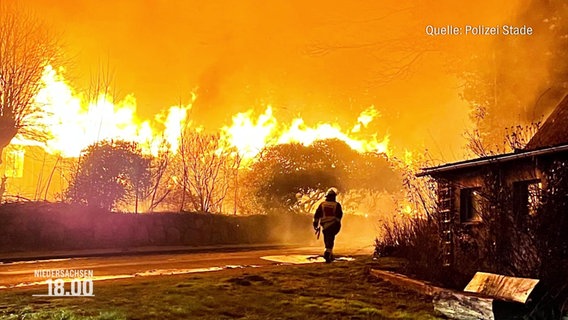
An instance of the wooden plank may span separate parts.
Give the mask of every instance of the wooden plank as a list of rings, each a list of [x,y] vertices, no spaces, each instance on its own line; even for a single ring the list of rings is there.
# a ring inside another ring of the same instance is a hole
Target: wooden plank
[[[426,295],[431,296],[434,307],[434,309],[451,319],[481,319],[494,320],[494,316],[492,308],[493,299],[476,293],[461,292],[453,290],[438,287],[428,282],[412,279],[403,275],[388,271],[374,269],[370,269],[370,274],[398,286]]]
[[[535,279],[512,277],[489,273],[481,272],[477,272],[463,291],[470,292],[480,293],[484,295],[493,297],[500,300],[513,302],[526,303],[529,296],[540,280]]]
[[[371,269],[370,274],[377,277],[396,285],[401,286],[416,292],[430,296],[433,296],[441,291],[448,290],[441,288],[437,287],[429,283],[423,281],[412,279],[406,276],[392,272],[383,270]]]

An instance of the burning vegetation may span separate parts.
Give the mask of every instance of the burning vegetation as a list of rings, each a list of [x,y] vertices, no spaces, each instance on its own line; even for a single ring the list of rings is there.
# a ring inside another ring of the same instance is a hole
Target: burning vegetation
[[[43,184],[44,190],[19,190],[16,195],[34,199],[76,201],[109,209],[144,211],[160,209],[188,211],[237,213],[260,211],[245,199],[254,198],[255,191],[248,195],[239,184],[247,185],[247,180],[257,180],[248,184],[257,187],[263,185],[257,178],[275,174],[286,177],[285,169],[313,177],[308,184],[299,176],[297,181],[275,182],[288,184],[283,191],[274,191],[280,185],[263,189],[275,193],[264,198],[280,197],[289,198],[273,209],[300,208],[310,202],[301,212],[309,210],[329,185],[345,186],[345,191],[360,189],[383,191],[397,190],[388,175],[393,173],[387,160],[389,154],[388,135],[380,139],[376,134],[365,133],[365,129],[379,113],[373,106],[363,110],[350,129],[343,129],[338,123],[320,123],[313,127],[305,124],[303,118],[296,118],[288,124],[277,122],[270,105],[256,118],[252,110],[232,116],[232,124],[212,133],[192,123],[188,115],[191,111],[192,104],[175,106],[159,114],[151,121],[139,121],[136,116],[136,100],[131,95],[115,103],[107,88],[90,100],[86,94],[76,93],[59,73],[48,64],[44,70],[38,92],[33,101],[34,106],[41,109],[29,115],[36,120],[30,124],[45,131],[46,140],[42,142],[18,134],[6,151],[8,179],[6,195],[12,195],[17,189],[10,186],[24,176],[26,151],[44,152],[43,158],[58,159],[47,168],[52,173],[47,179],[52,179],[55,172],[60,180],[56,185]],[[352,178],[355,172],[385,182],[374,186],[369,182],[357,186],[352,182],[340,182]],[[358,156],[366,167],[349,163]],[[383,161],[377,168],[372,161]],[[260,169],[266,161],[265,172]],[[178,204],[169,199],[180,199]]]
[[[156,114],[151,120],[138,119],[136,98],[131,94],[117,100],[109,72],[102,72],[85,92],[77,91],[64,79],[65,69],[52,67],[50,55],[59,49],[54,45],[47,51],[28,52],[18,51],[20,45],[43,40],[17,38],[18,33],[27,30],[39,37],[44,35],[33,22],[34,17],[21,15],[18,7],[7,6],[3,14],[2,27],[6,35],[3,39],[2,82],[3,152],[5,156],[1,194],[4,199],[53,200],[76,202],[109,210],[142,212],[167,210],[230,213],[234,214],[284,210],[309,212],[324,190],[331,185],[343,186],[346,197],[352,192],[392,192],[398,189],[392,181],[393,169],[387,160],[390,154],[388,134],[381,136],[367,128],[381,113],[373,106],[363,109],[347,128],[336,122],[308,125],[304,119],[297,117],[288,122],[280,122],[273,113],[273,107],[268,104],[258,117],[252,109],[234,114],[230,125],[224,125],[217,130],[196,124],[191,116],[193,105],[200,96],[193,92],[189,103],[173,106]],[[32,76],[20,75],[9,70],[25,70],[31,58],[36,59]],[[369,214],[370,208],[362,209],[353,203],[354,212]],[[373,185],[364,176],[383,182]]]
[[[139,56],[120,49],[118,61],[140,63],[126,78],[145,88],[133,94],[119,95],[112,71],[98,72],[86,90],[74,85],[72,70],[59,60],[63,49],[36,17],[3,2],[0,7],[0,202],[19,200],[71,202],[117,212],[194,212],[238,215],[276,213],[311,213],[327,188],[336,186],[346,214],[368,217],[385,225],[377,240],[377,254],[398,254],[407,258],[414,273],[458,286],[476,270],[542,278],[559,301],[566,301],[566,288],[553,284],[560,279],[565,285],[567,275],[553,268],[567,262],[566,219],[566,187],[565,126],[568,79],[568,6],[562,0],[463,4],[442,0],[435,4],[393,1],[370,2],[356,8],[335,2],[326,8],[307,3],[269,9],[246,0],[223,20],[197,17],[180,2],[167,8],[155,7],[156,20],[172,22],[147,25],[148,16],[129,7],[94,11],[105,17],[134,12],[118,32],[121,36],[119,49],[133,45],[125,40],[143,24],[146,36],[156,41]],[[469,37],[455,29],[446,37],[423,30],[426,25],[437,29],[466,24],[470,26],[519,25],[532,34]],[[152,101],[167,94],[170,102],[174,85],[163,77],[182,78],[175,73],[189,74],[192,90],[184,90],[179,101],[159,110]],[[81,25],[78,44],[113,43],[110,32],[90,35]],[[170,35],[181,37],[186,33],[200,36],[171,50]],[[204,30],[185,29],[190,17],[200,22]],[[223,10],[206,4],[200,9],[216,17]],[[148,51],[169,63],[149,63]],[[139,73],[140,64],[155,72],[150,76]],[[473,255],[466,265],[459,255]],[[541,129],[541,121],[558,106],[552,114]],[[449,277],[439,271],[442,267],[453,275]]]

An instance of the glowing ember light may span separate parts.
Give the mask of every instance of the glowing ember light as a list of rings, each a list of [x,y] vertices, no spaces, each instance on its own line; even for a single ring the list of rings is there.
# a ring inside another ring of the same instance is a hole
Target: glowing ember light
[[[9,178],[20,178],[23,176],[24,156],[25,152],[21,149],[16,149],[12,150],[8,150],[6,153],[6,159],[5,170],[4,175]]]
[[[411,216],[409,215],[413,215],[413,210],[410,204],[407,204],[403,206],[402,213]]]
[[[404,156],[403,160],[406,165],[410,167],[413,167],[413,155],[411,151],[407,150],[405,150]]]

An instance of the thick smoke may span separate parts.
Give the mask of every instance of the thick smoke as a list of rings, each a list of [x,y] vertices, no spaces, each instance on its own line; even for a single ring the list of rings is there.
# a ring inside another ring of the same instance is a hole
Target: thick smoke
[[[568,41],[568,6],[565,1],[553,0],[549,1],[531,1],[519,6],[518,12],[507,24],[519,26],[526,25],[534,30],[531,36],[511,36],[495,37],[490,47],[473,55],[469,65],[465,64],[460,74],[465,83],[463,96],[473,107],[472,119],[482,134],[485,144],[490,148],[503,142],[507,127],[526,125],[541,121],[551,112],[560,100],[568,91],[567,55]]]
[[[150,1],[89,2],[37,0],[25,2],[61,32],[66,53],[73,60],[68,73],[81,86],[87,86],[102,57],[114,71],[118,92],[136,95],[141,119],[150,118],[166,107],[187,99],[196,87],[198,96],[191,114],[195,122],[213,130],[229,123],[232,115],[251,109],[262,110],[270,103],[274,108],[275,116],[284,122],[296,116],[302,116],[310,126],[317,122],[353,123],[359,113],[373,104],[383,116],[371,124],[379,136],[389,133],[395,152],[429,150],[438,161],[462,160],[466,143],[463,132],[477,126],[494,140],[502,140],[502,128],[522,122],[530,122],[547,114],[566,88],[566,5],[562,0],[538,1],[412,1],[363,1],[356,4],[342,1],[291,1],[271,2],[248,0],[236,2]],[[525,24],[534,27],[534,35],[526,37],[485,36],[481,37],[427,37],[424,26],[466,25]],[[480,107],[486,116],[481,122],[469,116]]]

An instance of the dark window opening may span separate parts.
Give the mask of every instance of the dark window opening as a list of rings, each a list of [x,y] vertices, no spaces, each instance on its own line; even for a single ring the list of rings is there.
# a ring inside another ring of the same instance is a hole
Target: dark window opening
[[[536,215],[541,203],[542,187],[542,183],[538,180],[529,180],[525,181],[518,181],[513,184],[513,200],[514,204],[515,212],[517,216]]]
[[[466,188],[460,190],[460,218],[461,222],[473,222],[481,220],[482,200],[480,188]]]

